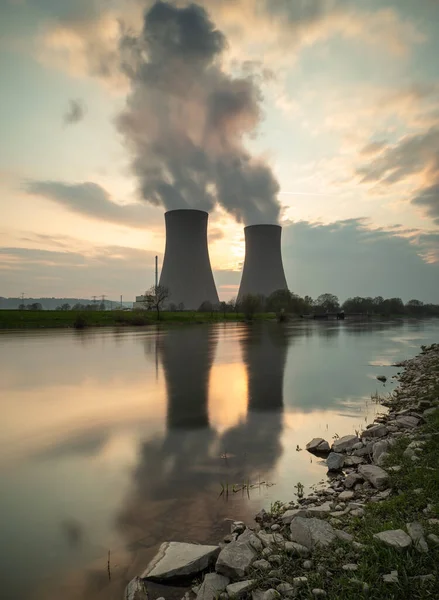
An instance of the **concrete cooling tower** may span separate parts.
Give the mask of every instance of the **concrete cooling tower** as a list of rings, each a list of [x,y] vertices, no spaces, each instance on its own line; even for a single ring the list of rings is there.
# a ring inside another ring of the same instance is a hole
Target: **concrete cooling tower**
[[[281,251],[281,236],[282,228],[277,225],[253,225],[245,228],[245,260],[238,297],[238,301],[248,294],[256,294],[268,297],[276,290],[288,288],[283,267]]]
[[[219,300],[213,276],[208,252],[207,233],[208,214],[204,211],[187,209],[171,210],[165,213],[166,235],[166,243],[164,259],[159,285],[168,287],[170,294],[167,303],[172,303],[176,305],[183,304],[185,309],[197,310],[204,301],[208,301],[214,304],[218,304]]]

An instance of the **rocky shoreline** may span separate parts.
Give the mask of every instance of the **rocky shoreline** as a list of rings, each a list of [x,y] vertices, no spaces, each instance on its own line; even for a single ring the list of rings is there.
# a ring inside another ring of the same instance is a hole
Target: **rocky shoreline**
[[[230,533],[217,547],[166,541],[142,574],[131,581],[125,590],[125,600],[148,600],[147,581],[169,583],[177,581],[193,582],[183,600],[225,600],[250,597],[254,600],[279,600],[283,598],[350,598],[355,596],[374,598],[439,598],[438,566],[439,548],[439,500],[437,496],[438,470],[429,464],[428,453],[434,443],[439,443],[439,343],[422,349],[421,355],[397,365],[405,369],[398,377],[401,385],[381,403],[388,408],[388,412],[380,416],[360,434],[338,438],[331,444],[321,438],[312,439],[306,448],[309,452],[325,458],[328,469],[328,485],[307,497],[301,497],[287,504],[276,503],[269,514],[263,509],[255,518],[255,524],[247,527],[243,522],[232,522]],[[422,487],[408,490],[408,485],[422,475]],[[202,575],[203,579],[194,585],[193,579]]]

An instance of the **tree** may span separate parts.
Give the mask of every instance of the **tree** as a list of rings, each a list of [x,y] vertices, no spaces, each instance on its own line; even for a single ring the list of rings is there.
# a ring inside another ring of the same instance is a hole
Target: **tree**
[[[182,312],[184,311],[185,307],[183,302],[180,302],[178,305],[178,310]]]
[[[69,303],[65,303],[61,305],[61,310],[63,311],[67,311],[71,310],[71,307]]]
[[[226,314],[228,311],[228,305],[225,301],[221,301],[219,307],[221,311],[223,314],[224,319],[226,318]]]
[[[20,303],[18,307],[19,310],[24,310],[26,309],[26,305],[24,303]]]
[[[406,310],[409,315],[414,316],[418,316],[422,315],[425,311],[424,310],[424,303],[416,299],[411,299],[413,300],[408,301],[405,307]]]
[[[231,312],[235,312],[236,310],[237,302],[236,298],[233,298],[229,300],[228,303],[227,303]]]
[[[247,294],[242,297],[240,304],[240,308],[244,315],[247,320],[252,320],[256,312],[260,311],[261,304],[261,300],[259,296],[251,294]]]
[[[170,303],[169,306],[169,311],[171,312],[175,312],[177,311],[177,307],[175,303]]]
[[[292,295],[290,291],[286,289],[278,289],[271,294],[267,299],[266,308],[268,312],[275,312],[277,316],[284,312],[290,312],[292,304]]]
[[[81,303],[77,303],[73,306],[72,310],[78,311],[79,310],[85,310],[85,305]]]
[[[213,304],[209,301],[206,300],[205,302],[204,300],[198,309],[198,312],[213,312]]]
[[[332,294],[328,293],[324,293],[319,296],[316,301],[316,308],[317,308],[325,312],[338,312],[340,307],[338,297]]]
[[[42,310],[43,308],[41,303],[36,302],[34,303],[28,304],[26,307],[27,310]]]
[[[168,287],[161,285],[153,285],[144,295],[145,299],[144,303],[149,310],[155,309],[157,313],[157,320],[160,320],[160,310],[162,309],[165,302],[168,298],[170,293]]]

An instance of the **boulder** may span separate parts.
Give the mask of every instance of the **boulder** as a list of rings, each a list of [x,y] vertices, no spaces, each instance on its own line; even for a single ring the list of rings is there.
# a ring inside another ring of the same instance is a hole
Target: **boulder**
[[[303,557],[307,557],[310,553],[309,549],[305,546],[301,544],[294,542],[289,541],[285,543],[285,551],[290,554],[294,556]]]
[[[377,424],[363,431],[361,435],[362,438],[378,438],[383,437],[387,435],[388,431],[386,426],[381,424]]]
[[[229,578],[219,574],[215,573],[207,573],[197,593],[197,600],[216,600],[221,592],[223,592],[229,584],[230,582]]]
[[[275,546],[284,546],[285,540],[282,535],[283,534],[278,533],[274,533],[270,534],[264,531],[260,531],[257,536],[261,541],[264,547]]]
[[[376,463],[381,455],[382,454],[387,452],[391,444],[390,438],[385,440],[380,440],[374,443],[372,453],[373,462]]]
[[[344,485],[347,489],[351,489],[356,484],[364,481],[364,477],[360,474],[356,473],[350,473],[345,479],[343,483]]]
[[[253,589],[256,585],[256,581],[252,579],[253,580],[246,580],[234,583],[227,585],[226,590],[227,594],[231,597],[239,597],[245,594]]]
[[[344,464],[344,462],[345,458],[343,454],[339,453],[331,452],[328,456],[326,460],[326,463],[329,471],[336,471],[341,470]]]
[[[409,548],[412,544],[412,540],[410,536],[402,530],[400,529],[398,530],[389,530],[378,533],[373,535],[373,538],[383,543],[387,546],[401,551]]]
[[[156,581],[163,581],[175,578],[186,577],[192,576],[208,568],[215,560],[220,552],[220,547],[176,542],[164,542],[155,556],[142,574],[140,578]],[[229,546],[233,544],[238,542],[233,542]]]
[[[247,528],[241,536],[239,536],[239,542],[246,542],[255,550],[259,552],[263,550],[263,546],[262,542],[256,533],[250,529]]]
[[[415,546],[415,548],[422,552],[427,553],[428,551],[428,545],[425,539],[424,534],[424,530],[422,526],[419,522],[413,522],[406,525],[408,533],[412,540]]]
[[[420,421],[420,419],[416,417],[412,416],[404,416],[406,415],[397,417],[396,422],[399,427],[401,427],[409,429],[417,427]]]
[[[271,568],[271,563],[264,559],[259,559],[261,560],[256,560],[253,564],[253,568],[263,571],[269,571]]]
[[[358,469],[358,473],[364,477],[364,479],[370,482],[374,488],[379,489],[384,489],[388,487],[389,479],[389,474],[380,467],[373,465],[360,465]]]
[[[301,509],[294,509],[288,510],[282,515],[281,519],[284,524],[289,524],[295,517],[300,516],[306,516],[306,509],[305,509],[299,508]]]
[[[328,442],[322,438],[315,438],[309,442],[306,446],[306,450],[310,452],[323,453],[328,452],[330,451],[330,447]]]
[[[142,580],[140,577],[136,577],[130,581],[127,586],[125,590],[124,597],[125,600],[148,600],[148,595],[146,589]]]
[[[354,492],[350,490],[346,490],[346,491],[341,492],[338,497],[338,500],[343,502],[349,500],[351,500],[354,496]]]
[[[351,455],[353,456],[345,456],[344,467],[353,467],[357,466],[366,462],[364,458],[360,456],[355,456]]]
[[[315,548],[316,546],[325,547],[332,543],[336,537],[334,529],[330,524],[317,518],[307,518],[297,517],[290,523],[291,536],[290,534],[291,540],[311,549]]]
[[[332,446],[332,451],[336,453],[345,452],[351,449],[356,444],[361,440],[355,435],[347,435],[335,440]]]
[[[242,579],[247,573],[251,565],[256,558],[256,551],[248,542],[242,541],[238,538],[238,540],[229,544],[221,550],[215,568],[216,572],[231,578],[232,580],[237,579]]]

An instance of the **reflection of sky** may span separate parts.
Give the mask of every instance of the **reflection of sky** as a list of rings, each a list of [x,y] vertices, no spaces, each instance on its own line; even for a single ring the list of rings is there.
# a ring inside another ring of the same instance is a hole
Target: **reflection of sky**
[[[415,323],[363,325],[299,323],[283,328],[275,324],[250,328],[240,325],[173,329],[156,335],[155,331],[94,332],[79,336],[70,331],[0,336],[0,391],[5,426],[0,435],[0,469],[4,491],[0,499],[0,510],[9,517],[0,534],[5,551],[1,569],[10,574],[18,564],[28,564],[24,587],[36,578],[66,567],[75,569],[97,558],[97,578],[109,547],[118,557],[120,579],[145,563],[156,544],[170,538],[216,541],[225,517],[249,518],[262,506],[275,499],[290,500],[297,480],[309,486],[324,476],[324,470],[307,452],[296,452],[296,446],[303,448],[312,437],[351,433],[367,424],[381,408],[368,400],[374,391],[390,391],[375,380],[382,368],[372,365],[384,356],[397,360],[415,354],[407,340],[417,340],[417,345],[433,340],[439,329],[439,322]],[[221,482],[240,483],[249,479],[252,484],[260,479],[276,484],[272,487],[253,490],[250,499],[233,494],[228,503],[217,499]],[[76,523],[81,530],[78,543],[72,545],[65,524]],[[80,570],[74,576],[75,586],[85,572]],[[74,596],[70,584],[67,599],[86,596]],[[219,457],[226,452],[227,461]]]

